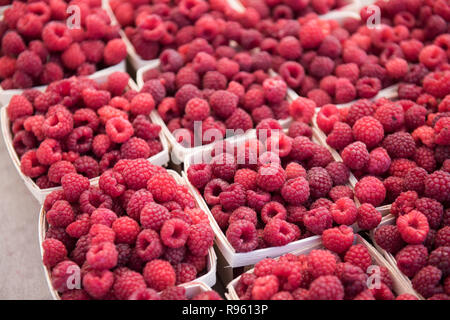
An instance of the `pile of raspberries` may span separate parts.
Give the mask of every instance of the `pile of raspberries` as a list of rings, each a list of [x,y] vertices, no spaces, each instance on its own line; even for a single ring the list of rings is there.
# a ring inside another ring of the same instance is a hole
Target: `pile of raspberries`
[[[262,120],[257,130],[260,136],[265,129],[268,136],[265,140],[250,139],[236,147],[219,142],[213,150],[213,157],[210,163],[192,164],[187,170],[188,179],[202,194],[220,228],[225,231],[228,241],[237,252],[247,252],[268,247],[283,246],[294,241],[315,235],[320,235],[336,225],[350,226],[356,223],[362,229],[373,229],[381,222],[381,214],[369,202],[357,208],[353,199],[353,191],[348,185],[349,172],[343,163],[334,161],[328,149],[311,141],[304,131],[295,129],[300,124],[300,128],[304,128],[304,124],[299,122],[292,125],[287,135],[283,133],[274,119]]]
[[[395,223],[391,225],[385,225],[377,228],[374,234],[374,240],[380,247],[395,256],[398,268],[405,275],[412,280],[412,285],[415,290],[426,299],[437,300],[450,300],[450,209],[434,199],[422,197],[415,191],[408,191],[400,194],[392,205],[391,213],[395,216]]]
[[[339,108],[331,104],[324,105],[317,114],[317,126],[327,135],[326,142],[329,146],[339,151],[344,163],[359,180],[355,188],[357,198],[362,202],[369,202],[376,206],[392,203],[402,191],[412,190],[442,202],[450,201],[450,90],[448,84],[450,80],[450,71],[425,73],[420,86],[412,83],[403,83],[399,85],[397,101],[382,98],[372,101],[365,99],[358,100],[349,107]]]
[[[229,6],[228,1],[218,0],[207,1],[203,0],[173,0],[163,1],[133,0],[109,0],[109,4],[118,22],[122,27],[127,37],[132,44],[137,54],[144,60],[156,59],[164,49],[170,47],[181,47],[197,38],[202,38],[216,45],[229,45],[223,33],[226,22],[235,11]]]
[[[148,117],[155,105],[153,97],[149,93],[135,91],[128,88],[129,74],[122,72],[116,72],[109,75],[105,83],[99,84],[93,80],[83,77],[72,77],[49,84],[44,93],[34,89],[27,89],[20,95],[13,96],[6,110],[11,126],[13,137],[12,144],[20,160],[22,173],[34,180],[39,188],[44,189],[61,185],[63,176],[68,173],[78,173],[90,179],[98,176],[115,165],[121,159],[148,158],[160,152],[163,148],[159,139],[160,126],[152,123]]]
[[[353,235],[349,237],[350,246],[339,255],[332,251],[325,249],[315,249],[308,253],[297,256],[292,254],[286,254],[278,259],[266,258],[257,263],[253,271],[242,274],[236,285],[235,290],[241,300],[383,300],[418,300],[415,296],[408,294],[396,295],[393,291],[393,281],[388,270],[385,266],[377,266],[378,270],[374,268],[371,255],[367,248],[361,244],[352,245]],[[379,285],[369,288],[367,279],[375,273],[379,271],[380,280]]]
[[[286,100],[287,86],[285,82],[278,77],[269,77],[270,58],[257,52],[238,51],[231,47],[219,47],[215,49],[204,39],[196,39],[188,45],[184,56],[173,49],[167,49],[161,54],[160,59],[161,64],[159,68],[148,70],[143,76],[145,83],[141,91],[150,92],[156,100],[158,113],[166,124],[169,130],[184,147],[193,147],[195,140],[207,144],[223,138],[227,135],[226,129],[239,130],[243,133],[259,124],[263,119],[284,119],[290,116],[290,106]],[[201,123],[201,130],[195,130],[197,123]],[[315,112],[313,107],[311,115]]]
[[[248,2],[248,7],[245,14],[246,22],[244,26],[235,22],[236,34],[245,34],[245,37],[234,37],[241,46],[247,49],[258,47],[272,59],[272,68],[280,74],[290,87],[296,90],[299,94],[315,101],[318,106],[333,103],[346,103],[358,98],[373,98],[382,88],[406,79],[416,81],[421,74],[437,69],[445,70],[450,40],[448,32],[449,8],[448,2],[441,0],[436,1],[406,0],[374,1],[381,9],[381,26],[377,28],[370,28],[365,24],[373,12],[364,7],[360,13],[361,19],[348,18],[344,20],[341,27],[336,21],[319,19],[315,13],[298,16],[285,3],[305,3],[309,1],[284,1],[274,8],[271,16],[269,8],[274,2],[253,0]],[[334,3],[334,1],[316,1],[322,3]]]
[[[49,226],[42,244],[44,265],[50,269],[53,287],[64,299],[68,298],[121,299],[152,298],[156,293],[179,284],[194,280],[206,271],[208,252],[213,245],[214,235],[206,214],[196,206],[195,200],[185,185],[178,185],[176,181],[164,168],[153,165],[144,158],[126,160],[119,160],[113,168],[106,171],[100,176],[98,186],[90,186],[88,179],[77,173],[67,173],[62,178],[62,190],[55,190],[47,196],[44,203],[45,217]],[[80,272],[82,288],[68,288],[67,280],[74,270]]]
[[[70,1],[58,0],[51,1],[13,1],[12,6],[5,10],[0,25],[1,46],[0,69],[0,84],[3,90],[14,89],[22,89],[40,85],[46,85],[72,75],[90,75],[103,68],[117,64],[126,58],[127,54],[125,43],[119,37],[119,26],[111,25],[111,21],[107,13],[102,9],[100,0],[74,0]],[[81,23],[80,27],[69,28],[66,21],[70,16],[67,12],[67,8],[74,5],[79,7],[81,15],[80,19]]]

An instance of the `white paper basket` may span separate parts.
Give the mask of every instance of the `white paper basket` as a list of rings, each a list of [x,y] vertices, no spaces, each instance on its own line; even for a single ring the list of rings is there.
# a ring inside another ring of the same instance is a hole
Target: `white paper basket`
[[[198,294],[200,286],[203,291],[208,291],[209,287],[215,286],[216,281],[217,257],[212,246],[208,251],[208,255],[205,274],[195,279],[194,281],[183,284],[183,286],[189,286],[196,289],[191,289],[187,291],[188,296]],[[42,205],[40,210],[38,228],[39,246],[40,248],[41,258],[43,258],[43,251],[42,244],[45,239],[45,234],[49,227],[45,217],[45,211]],[[51,271],[42,263],[48,288],[54,300],[60,300],[61,298],[58,292],[53,288],[51,278]],[[179,174],[172,170],[167,170],[168,173],[176,180],[177,184],[185,185],[185,181]],[[98,183],[92,183],[92,185],[98,185]]]
[[[19,175],[32,195],[37,199],[39,203],[43,203],[48,194],[55,190],[61,189],[61,186],[44,189],[39,188],[33,179],[23,174],[20,168],[20,160],[13,146],[13,137],[10,128],[11,124],[6,112],[7,104],[0,109],[0,118],[2,134],[9,156]],[[153,164],[161,166],[165,166],[169,161],[169,148],[165,136],[161,130],[159,137],[162,147],[162,151],[147,159]],[[100,83],[105,82],[109,74],[103,73],[95,78],[96,81]],[[137,90],[137,86],[131,78],[128,85],[130,89]],[[90,179],[91,184],[92,183],[98,182],[99,177]]]
[[[377,250],[359,235],[355,235],[355,244],[361,244],[367,248],[369,252],[372,257],[373,263],[379,266],[384,266],[388,270],[389,274],[393,281],[393,292],[399,295],[407,293],[414,294],[410,290],[408,286],[402,281],[401,276],[398,271],[389,264]],[[227,287],[228,292],[224,294],[228,300],[240,300],[235,290],[235,288],[241,276],[239,276],[228,284]],[[311,251],[315,249],[322,249],[323,247],[322,242],[320,236],[316,241],[309,246],[292,252],[291,253],[296,255],[307,254]],[[254,269],[248,271],[249,273],[253,273]]]

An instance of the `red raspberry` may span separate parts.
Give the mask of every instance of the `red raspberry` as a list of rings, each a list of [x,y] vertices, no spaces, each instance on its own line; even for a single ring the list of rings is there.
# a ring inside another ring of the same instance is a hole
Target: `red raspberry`
[[[32,77],[37,77],[42,71],[42,62],[38,55],[32,51],[27,50],[25,51],[21,52],[16,61],[16,69],[24,72]]]
[[[442,292],[442,286],[440,286],[440,281],[442,276],[442,272],[437,268],[433,266],[426,266],[419,271],[414,277],[412,281],[413,288],[419,293],[426,298],[428,298],[437,293]]]
[[[111,269],[117,265],[118,253],[114,244],[108,242],[104,242],[99,244],[92,246],[88,251],[86,255],[86,261],[89,265],[91,267],[96,270]]]
[[[333,127],[333,128],[331,132],[328,136],[326,140],[326,141],[329,146],[338,150],[342,150],[343,149],[355,140],[353,138],[353,133],[351,128],[348,124],[341,122],[336,122]]]
[[[230,223],[226,233],[227,238],[230,243],[237,252],[248,252],[252,251],[257,248],[258,240],[256,231],[255,224],[250,221],[241,219]]]
[[[176,276],[175,271],[171,265],[167,261],[156,259],[148,262],[144,268],[143,273],[144,278],[147,285],[157,291],[161,291],[176,284]]]
[[[93,178],[98,176],[99,174],[99,165],[95,159],[89,156],[84,156],[77,158],[73,163],[75,167],[77,172],[89,178]]]
[[[266,258],[264,259],[259,261],[255,266],[254,270],[254,274],[258,277],[262,277],[273,274],[272,273],[273,267],[277,264],[277,260],[270,258]]]
[[[283,220],[279,219],[271,219],[266,225],[264,229],[263,237],[265,242],[270,246],[283,246],[295,240],[296,240],[296,235],[295,226]]]
[[[40,165],[37,159],[36,152],[35,150],[28,150],[21,158],[21,170],[25,175],[33,178],[38,177],[46,173],[46,167],[42,165]]]
[[[166,220],[170,219],[170,214],[168,210],[163,206],[153,202],[148,202],[142,209],[140,213],[140,221],[143,228],[159,231]]]
[[[349,186],[339,185],[332,188],[329,193],[329,197],[334,201],[336,201],[344,197],[352,199],[354,198],[354,194],[352,189]]]
[[[436,163],[433,150],[427,147],[419,147],[416,151],[416,152],[414,156],[414,160],[418,166],[422,167],[423,168],[427,171],[429,172],[433,172],[436,168]]]
[[[155,102],[151,94],[147,93],[141,93],[137,95],[131,100],[130,106],[130,110],[133,114],[138,115],[142,114],[143,115],[149,115],[152,110],[153,110],[155,106]]]
[[[121,217],[113,222],[112,227],[113,230],[116,234],[116,243],[122,243],[132,244],[135,242],[140,230],[138,223],[134,220],[128,217]]]
[[[350,247],[353,243],[354,235],[353,230],[349,227],[345,226],[337,227],[325,230],[322,235],[322,239],[324,247],[330,250],[339,254],[346,252]]]
[[[161,128],[160,126],[149,121],[147,117],[143,115],[139,115],[134,119],[132,124],[134,129],[134,134],[138,137],[145,140],[155,139],[158,138]]]
[[[166,79],[151,79],[146,81],[140,91],[140,93],[145,93],[150,94],[153,98],[155,105],[159,104],[166,96],[167,92],[165,87],[166,83],[165,84]],[[163,78],[163,76],[160,77]]]
[[[267,78],[263,83],[264,96],[269,103],[273,104],[282,102],[285,98],[286,96],[287,88],[286,84],[283,80],[279,79],[277,79]]]
[[[283,186],[281,190],[281,194],[286,201],[293,205],[300,205],[304,203],[308,200],[310,194],[310,190],[308,181],[303,177],[300,177],[288,180]]]
[[[311,251],[307,257],[307,264],[308,272],[313,276],[311,277],[317,278],[321,276],[334,275],[336,268],[336,258],[334,254],[329,251],[320,249],[316,249]]]
[[[338,224],[343,225],[352,225],[356,221],[357,215],[357,209],[355,203],[350,199],[345,197],[338,200],[333,204],[331,205],[330,210],[332,216],[334,221]]]
[[[140,289],[136,291],[131,294],[128,300],[161,300],[161,298],[159,294],[154,290],[149,288],[145,289]]]
[[[387,151],[392,158],[409,158],[413,156],[416,150],[415,145],[414,139],[412,138],[411,134],[403,132],[398,132],[387,136],[383,142],[383,146]]]
[[[192,254],[197,257],[204,256],[208,255],[208,249],[213,245],[214,237],[214,233],[211,227],[206,223],[201,222],[197,224],[190,226],[189,231],[189,236],[187,242],[187,246]]]
[[[180,284],[189,282],[195,280],[196,276],[197,276],[197,272],[196,268],[192,264],[186,263],[180,263],[182,264],[178,264],[174,267],[176,275],[176,284]]]
[[[398,230],[397,226],[391,225],[386,225],[380,227],[375,230],[374,237],[376,243],[383,249],[393,254],[397,253],[400,249],[404,247],[404,242]]]
[[[325,168],[315,167],[308,171],[307,176],[307,180],[308,180],[311,197],[318,198],[325,197],[331,189],[333,185],[332,179]]]
[[[162,255],[164,251],[164,247],[158,234],[156,231],[149,229],[143,229],[138,235],[136,239],[136,244],[135,249],[136,253],[140,259],[144,262],[150,261],[158,258]]]
[[[323,31],[319,20],[313,19],[308,22],[301,27],[299,31],[299,37],[302,48],[307,49],[312,49],[318,47],[321,43],[325,37],[325,35]]]
[[[381,147],[379,147],[372,150],[369,155],[370,159],[367,167],[367,171],[372,174],[376,175],[380,175],[388,171],[389,168],[391,164],[391,159],[385,149]]]
[[[96,299],[100,299],[104,297],[108,293],[112,287],[114,282],[114,275],[111,271],[105,270],[100,271],[98,270],[92,270],[87,273],[83,278],[83,287],[89,295]]]
[[[419,199],[415,202],[415,206],[416,210],[423,214],[427,219],[429,225],[431,229],[437,230],[441,224],[442,218],[444,213],[444,209],[442,204],[437,201],[433,199],[423,197]]]
[[[419,244],[423,242],[428,234],[429,228],[428,222],[426,216],[417,210],[413,210],[408,213],[397,218],[397,226],[400,233],[402,237],[407,243],[412,244]]]
[[[43,254],[43,262],[46,266],[51,268],[59,263],[65,259],[67,255],[67,250],[64,244],[60,241],[56,239],[47,239],[42,242]]]
[[[357,94],[356,89],[352,83],[351,82],[351,81],[346,78],[338,78],[336,82],[336,86],[335,99],[336,103],[340,104],[349,102],[355,99]]]
[[[254,171],[250,169],[243,168],[236,171],[236,173],[234,177],[234,182],[239,184],[243,186],[246,190],[252,190],[256,189],[257,184],[256,183],[257,173]]]
[[[355,139],[360,141],[364,143],[370,149],[376,146],[383,140],[384,136],[384,132],[383,127],[379,121],[374,118],[370,116],[366,116],[361,118],[356,121],[353,127],[353,134]]]
[[[450,246],[450,226],[444,226],[444,227],[437,231],[435,238],[434,244],[436,248],[446,246]]]
[[[233,178],[236,171],[237,167],[234,157],[228,153],[223,153],[214,157],[211,161],[211,168],[213,173],[215,177],[223,179],[227,181],[232,181]]]
[[[266,191],[272,192],[280,189],[283,185],[286,179],[286,174],[283,168],[279,164],[275,163],[269,163],[261,166],[258,170],[257,183],[259,187]]]
[[[177,183],[173,177],[166,173],[160,173],[162,174],[157,174],[153,176],[149,179],[147,184],[147,188],[152,194],[155,200],[159,202],[166,202],[171,200],[175,197],[176,187]]]
[[[394,159],[391,163],[391,165],[389,169],[389,174],[397,177],[404,178],[409,171],[417,166],[415,162],[407,159],[401,158],[397,159]]]
[[[317,118],[316,120],[319,127],[325,134],[329,134],[333,129],[334,124],[339,121],[339,114],[338,110],[336,106],[332,104],[329,104],[322,106],[319,112],[318,113]]]
[[[154,166],[151,163],[144,159],[135,159],[131,160],[127,160],[124,168],[122,172],[121,172],[125,180],[127,187],[134,190],[138,190],[147,187],[147,182],[155,173],[159,172],[163,172],[161,167]]]
[[[341,283],[339,279],[335,276],[331,275],[321,276],[314,280],[311,284],[309,290],[309,295],[308,300],[343,300],[344,296],[344,288]]]
[[[226,128],[236,130],[240,129],[244,131],[248,130],[252,128],[253,128],[253,122],[251,117],[247,112],[240,108],[237,108],[227,119],[225,122]]]
[[[441,202],[450,201],[450,174],[444,171],[438,170],[429,175],[425,180],[425,195],[428,197],[433,198]]]
[[[64,200],[57,200],[52,206],[50,210],[46,213],[46,217],[47,221],[51,226],[56,227],[66,227],[75,220],[75,215],[71,206],[70,203]]]
[[[103,57],[106,64],[106,65],[110,66],[115,65],[119,63],[126,58],[127,54],[127,50],[125,44],[122,40],[123,39],[114,39],[109,41],[108,41],[104,49]]]
[[[31,116],[33,113],[33,106],[24,96],[20,95],[14,95],[11,99],[6,109],[10,121],[14,121],[21,117],[26,116]]]
[[[176,287],[175,286],[173,287],[169,287],[162,291],[161,294],[161,300],[186,300],[186,290],[184,287],[180,286]]]
[[[344,259],[345,262],[348,262],[352,264],[361,268],[361,270],[365,271],[372,263],[372,259],[370,254],[367,248],[361,244],[357,244],[350,247],[350,248],[346,253]]]
[[[357,218],[358,227],[364,230],[370,230],[375,228],[380,224],[382,217],[381,213],[377,210],[376,210],[374,206],[368,203],[366,203],[361,205],[358,209],[358,213]]]
[[[344,164],[351,169],[356,170],[360,170],[364,168],[368,164],[370,160],[370,156],[364,143],[358,141],[353,143],[352,143],[345,147],[341,154]]]
[[[201,189],[210,181],[211,181],[212,175],[212,170],[210,165],[206,164],[194,164],[189,167],[187,171],[187,175],[189,180],[196,188]]]
[[[226,189],[229,185],[228,183],[223,180],[219,179],[214,179],[207,183],[207,184],[204,189],[204,194],[203,194],[206,201],[209,205],[215,205],[219,204],[219,197],[220,193]]]
[[[141,274],[125,268],[124,269],[118,269],[121,270],[120,274],[116,274],[116,278],[113,287],[114,293],[117,297],[117,298],[121,300],[125,300],[129,299],[132,294],[137,291],[146,289],[146,284],[144,278]]]
[[[426,248],[422,245],[408,245],[405,247],[396,254],[395,259],[396,259],[398,268],[407,276],[411,278],[421,269],[426,265],[428,256],[428,252]]]
[[[348,168],[341,162],[332,161],[325,168],[332,179],[333,181],[333,185],[337,186],[346,184],[347,183],[349,178],[349,173],[350,175]]]
[[[386,195],[386,190],[383,184],[380,180],[376,178],[371,176],[367,176],[358,181],[355,187],[355,196],[359,199],[361,203],[369,203],[375,206],[381,205],[385,199]]]
[[[276,201],[273,201],[266,203],[261,210],[261,218],[263,222],[267,224],[269,221],[275,218],[283,220],[286,220],[287,212],[285,207],[280,203]]]
[[[165,245],[171,248],[178,248],[184,246],[186,242],[189,235],[189,225],[182,220],[178,219],[170,219],[166,220],[161,228],[160,235],[161,233],[161,239]]]
[[[209,116],[210,110],[210,108],[208,102],[202,99],[198,98],[190,99],[185,108],[186,116],[190,119],[196,121],[200,121],[205,119]]]
[[[448,262],[448,260],[450,253],[450,247],[448,246],[441,246],[443,247],[439,247],[430,253],[430,255],[428,259],[428,264],[432,265],[440,269],[441,270],[444,277],[448,276],[450,273],[450,266]]]
[[[82,192],[89,189],[89,182],[88,178],[78,174],[74,173],[69,173],[64,175],[61,179],[61,183],[64,193],[66,199],[71,202],[77,202]]]
[[[117,217],[116,213],[108,209],[102,208],[98,208],[100,209],[97,209],[93,212],[92,213],[90,217],[90,222],[93,224],[102,224],[111,227],[113,222],[117,219]]]
[[[303,218],[303,222],[306,228],[311,232],[315,234],[322,234],[324,230],[328,229],[332,227],[333,220],[331,212],[325,207],[316,207],[318,208],[312,209],[305,214]]]
[[[73,279],[69,278],[74,274],[80,274],[80,269],[78,265],[72,261],[68,260],[64,260],[57,264],[52,270],[51,276],[53,288],[60,293],[64,293],[70,290],[67,284],[72,283]]]
[[[220,203],[226,211],[231,211],[241,206],[245,205],[246,201],[245,189],[239,183],[235,183],[228,186],[225,190],[220,193],[219,198]]]
[[[375,112],[374,116],[383,126],[385,132],[393,132],[401,128],[404,122],[405,115],[403,109],[400,105],[396,104],[386,103],[377,108]]]
[[[315,102],[309,99],[300,97],[293,101],[289,107],[289,111],[290,115],[295,119],[293,120],[301,121],[308,124],[312,119],[316,106]]]
[[[279,283],[278,278],[274,275],[269,275],[257,278],[254,282],[251,291],[251,296],[253,300],[266,300],[271,298],[274,294],[278,292],[279,288]]]
[[[401,215],[406,214],[415,208],[415,203],[418,198],[417,192],[413,191],[408,191],[400,194],[392,205],[391,212],[392,214],[397,216]]]

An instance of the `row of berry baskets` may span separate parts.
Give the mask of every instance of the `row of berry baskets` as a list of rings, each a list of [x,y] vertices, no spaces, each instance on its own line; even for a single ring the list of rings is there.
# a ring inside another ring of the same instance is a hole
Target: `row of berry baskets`
[[[388,251],[376,242],[376,231],[369,235],[374,241],[376,249],[365,241],[357,232],[370,230],[377,226],[377,230],[396,223],[395,216],[389,215],[392,206],[388,204],[374,208],[359,203],[358,198],[353,196],[358,179],[350,172],[347,181],[338,183],[333,182],[329,188],[336,187],[336,199],[328,200],[317,204],[317,207],[313,209],[318,216],[322,215],[320,205],[331,206],[333,201],[337,202],[342,194],[347,194],[346,198],[354,199],[355,208],[350,202],[342,201],[338,204],[337,211],[350,211],[354,214],[361,212],[361,216],[366,215],[371,218],[357,220],[353,218],[351,223],[347,223],[346,217],[340,217],[342,222],[339,227],[331,228],[332,221],[327,220],[323,226],[315,232],[300,230],[297,224],[305,213],[300,209],[279,207],[275,204],[277,199],[289,198],[300,207],[301,201],[296,202],[295,197],[303,195],[295,193],[290,197],[290,193],[302,188],[303,177],[310,176],[321,180],[323,170],[308,170],[313,172],[307,172],[300,166],[294,164],[290,166],[289,174],[298,179],[294,185],[283,190],[272,189],[262,178],[258,184],[264,185],[266,191],[249,193],[237,187],[222,195],[224,188],[232,185],[232,180],[236,181],[236,173],[240,170],[242,182],[246,182],[249,177],[255,178],[259,174],[252,163],[244,163],[243,169],[232,169],[233,179],[227,182],[217,176],[227,175],[230,168],[225,167],[212,169],[211,165],[219,154],[231,145],[231,150],[244,150],[244,159],[249,149],[257,144],[256,149],[264,149],[268,151],[275,151],[268,141],[271,137],[261,140],[257,129],[252,129],[242,134],[225,139],[223,143],[216,143],[198,146],[183,146],[178,138],[169,129],[167,124],[155,109],[141,121],[147,126],[156,125],[160,126],[161,130],[154,139],[158,140],[160,144],[160,151],[143,161],[139,160],[130,160],[130,164],[123,165],[129,167],[129,171],[134,171],[134,166],[143,167],[148,171],[158,170],[154,167],[166,166],[171,159],[173,163],[183,164],[183,171],[181,176],[174,171],[166,170],[171,179],[169,185],[174,182],[182,188],[181,194],[190,200],[189,209],[193,209],[192,216],[187,218],[180,213],[176,220],[189,219],[196,231],[203,230],[205,222],[211,227],[204,234],[214,233],[215,252],[211,244],[202,254],[192,255],[192,251],[200,250],[194,245],[189,248],[188,239],[184,241],[183,245],[173,248],[169,246],[170,240],[166,238],[156,251],[169,248],[176,249],[183,248],[191,253],[188,261],[194,265],[199,265],[196,271],[180,268],[179,273],[184,274],[190,274],[187,284],[182,285],[186,288],[189,298],[200,292],[207,292],[216,282],[216,274],[220,273],[218,268],[233,269],[241,267],[248,271],[238,277],[233,273],[231,278],[222,277],[224,284],[228,286],[228,292],[225,296],[229,299],[247,299],[270,298],[275,295],[281,299],[300,298],[306,293],[301,290],[290,290],[290,280],[294,281],[294,286],[298,286],[298,282],[303,280],[284,274],[282,269],[298,270],[305,264],[305,259],[312,264],[318,263],[318,270],[310,276],[310,285],[319,293],[321,286],[339,287],[339,285],[331,275],[340,270],[343,274],[350,273],[357,274],[359,278],[357,285],[361,288],[367,288],[366,279],[372,277],[370,273],[364,271],[371,266],[379,266],[382,271],[372,271],[381,275],[382,280],[374,290],[359,290],[358,295],[345,291],[345,296],[341,296],[342,291],[338,288],[334,291],[335,295],[328,298],[369,298],[386,299],[401,296],[405,298],[424,298],[423,294],[418,294],[414,289],[410,279],[405,274],[408,269],[398,267],[398,260],[392,255],[399,250]],[[26,174],[21,166],[20,156],[17,152],[17,141],[22,143],[27,140],[20,136],[15,142],[17,132],[10,132],[14,124],[7,111],[7,107],[14,94],[10,92],[1,102],[4,106],[1,111],[1,120],[2,132],[9,155],[16,169],[29,190],[42,205],[39,220],[39,238],[43,259],[48,262],[44,267],[46,277],[52,296],[56,299],[63,297],[67,288],[60,288],[61,280],[67,284],[66,278],[60,274],[71,267],[77,268],[74,263],[64,263],[58,259],[49,262],[53,257],[46,256],[45,251],[46,246],[56,245],[52,243],[45,243],[47,233],[51,233],[65,224],[50,214],[50,220],[47,214],[55,202],[63,201],[59,203],[61,211],[72,213],[78,211],[77,206],[82,204],[76,204],[69,208],[65,197],[73,191],[66,190],[63,182],[59,176],[61,186],[53,186],[45,189],[37,183],[37,179]],[[138,92],[145,86],[145,74],[159,68],[160,64],[159,60],[144,61],[132,53],[132,45],[126,41],[126,36],[121,34],[127,46],[128,56],[135,68],[139,68],[137,72],[137,85],[132,79],[127,79],[127,84],[123,91]],[[320,147],[314,147],[318,154],[324,154],[324,149],[331,154],[333,164],[342,163],[342,157],[337,151],[329,146],[324,133],[317,124],[317,116],[320,108],[316,108],[312,120],[312,126],[310,130],[311,143]],[[108,182],[113,182],[120,186],[120,181],[115,180],[114,171],[124,170],[114,165],[109,173],[98,177],[98,173],[87,182],[83,181],[83,190],[87,188],[86,183],[92,190],[109,189]],[[90,77],[97,83],[98,88],[108,88],[108,82],[115,82],[117,74],[115,66],[102,71]],[[152,233],[135,235],[132,243],[137,245],[138,241],[151,242],[154,237],[162,237],[163,226],[155,228],[162,234]],[[267,240],[261,233],[262,229],[255,229],[259,222],[255,211],[264,211],[264,222],[273,233],[268,233]],[[278,124],[270,123],[269,130],[273,124],[278,130],[288,133],[294,122],[289,118],[274,121]],[[277,161],[267,152],[265,162],[257,164],[262,167],[266,166],[270,173],[277,174]],[[373,100],[380,98],[395,99],[397,95],[397,87],[393,86],[381,90]],[[246,192],[246,197],[256,200],[251,207],[240,211],[239,204],[246,203],[238,195]],[[296,100],[299,96],[295,91],[288,88],[286,95],[282,98],[290,104]],[[91,288],[91,296],[105,297],[96,291],[95,285],[89,283],[91,276],[83,281],[83,285]],[[74,234],[83,228],[85,222],[81,216],[78,221],[71,221]],[[258,288],[267,288],[270,295],[266,296],[257,290],[251,290],[252,286],[257,280],[259,284]],[[274,274],[266,275],[263,271],[265,264],[277,266]],[[353,15],[344,11],[328,14],[326,18],[336,18],[338,14],[343,18]],[[117,211],[123,210],[124,203],[110,203],[105,200],[105,209],[111,209],[116,205],[122,208]],[[432,276],[437,277],[437,271],[430,266],[429,270],[424,271],[422,277]],[[132,277],[141,279],[142,275],[116,272],[115,276]],[[96,213],[97,219],[105,219],[109,221],[111,212]],[[181,205],[176,200],[170,200],[171,204],[163,203],[175,210]],[[323,250],[324,247],[328,248],[336,246],[333,251],[340,254],[342,259],[329,251]],[[89,197],[96,197],[96,190],[87,194],[88,201],[98,201]],[[93,236],[109,236],[102,230],[97,230]],[[331,265],[330,269],[323,269],[319,266],[323,261]],[[34,154],[28,160],[32,168],[37,156]],[[421,267],[425,267],[427,257],[421,254]],[[86,267],[86,271],[82,267],[80,271],[83,277],[90,272],[89,267]],[[185,224],[181,223],[177,226],[167,226],[166,231],[169,227],[186,229]],[[320,198],[320,181],[314,191],[317,192],[316,198]],[[425,299],[435,294],[440,294],[439,290],[435,292],[427,292]],[[109,247],[105,245],[97,249],[108,253]],[[311,161],[320,166],[320,155]],[[311,225],[320,224],[320,219],[315,220],[311,217]],[[424,248],[408,248],[404,256],[408,254],[408,250],[420,251]],[[94,263],[99,263],[91,253],[89,260]],[[106,272],[100,276],[107,280],[111,273]],[[309,142],[298,139],[300,148],[304,142],[310,147]],[[335,243],[337,239],[341,240],[345,238],[345,245]],[[281,141],[276,151],[284,152]],[[222,258],[218,267],[216,253]],[[110,110],[104,110],[106,119],[108,119]],[[276,72],[268,72],[272,77],[276,79]],[[281,215],[285,219],[272,219],[277,215]],[[232,224],[233,219],[246,222]],[[209,172],[209,170],[223,171],[218,174]],[[334,170],[339,171],[340,165],[334,165]],[[124,70],[124,62],[120,62],[120,69]],[[131,222],[122,220],[122,225],[126,225]],[[144,279],[150,281],[158,282],[158,279]],[[349,104],[344,105],[337,105],[337,108],[348,106]],[[48,145],[49,150],[56,147],[53,145]],[[118,223],[116,229],[124,228]],[[276,162],[275,167],[271,167],[272,161]],[[37,89],[43,91],[48,89],[43,87]],[[196,258],[203,258],[202,262],[198,262]],[[181,265],[185,260],[176,261]],[[139,98],[135,104],[139,107]],[[117,192],[112,185],[113,190],[108,192]],[[156,209],[164,211],[161,206]],[[289,278],[285,283],[283,277]],[[72,252],[71,258],[77,255]],[[407,263],[415,264],[414,260]],[[162,181],[157,181],[152,184],[157,184]],[[143,197],[148,196],[143,191]],[[365,220],[375,219],[375,222]],[[176,256],[175,250],[170,250]],[[72,174],[72,167],[68,171]],[[232,210],[234,214],[227,214]],[[145,251],[140,255],[147,255]],[[102,207],[99,202],[97,207]],[[143,277],[147,278],[144,271]],[[138,145],[132,146],[138,149]],[[139,202],[139,198],[133,201]],[[153,266],[155,270],[159,266]],[[120,105],[119,101],[114,102]],[[210,193],[206,192],[207,187]],[[125,203],[129,204],[130,199]],[[438,254],[445,255],[445,252]],[[55,109],[55,113],[60,111]],[[321,236],[313,234],[323,234]],[[362,264],[360,260],[365,260]],[[254,265],[256,269],[251,269]],[[173,280],[178,282],[178,278]],[[231,160],[237,162],[237,159]]]
[[[189,167],[193,164],[201,163],[211,159],[211,155],[215,150],[217,143],[198,147],[194,151],[188,150],[183,157],[184,168],[183,177],[172,171],[168,171],[178,184],[186,185],[200,208],[208,215],[209,222],[214,231],[216,247],[220,255],[224,257],[228,268],[244,267],[249,268],[265,258],[276,258],[290,253],[301,254],[306,254],[311,250],[323,247],[320,236],[310,236],[284,245],[258,249],[247,252],[237,252],[217,222],[215,217],[199,190],[192,185],[188,178]],[[9,155],[22,179],[33,194],[43,206],[40,213],[39,236],[42,253],[44,257],[43,244],[50,226],[45,217],[45,205],[44,201],[49,194],[58,192],[62,187],[54,187],[50,189],[40,189],[32,179],[24,174],[20,168],[20,160],[14,148],[12,135],[10,130],[11,126],[5,106],[2,110],[2,131]],[[163,146],[163,151],[148,159],[150,163],[160,166],[166,165],[169,160],[169,150],[174,150],[177,146],[175,139],[168,130],[164,130],[165,124],[155,111],[151,116],[153,122],[160,124],[163,128],[159,138]],[[365,246],[369,248],[372,256],[376,264],[384,266],[389,269],[394,282],[395,288],[394,292],[399,295],[413,292],[411,285],[406,282],[392,259],[387,262],[381,257],[376,255],[370,245],[364,242]],[[194,280],[201,281],[210,286],[215,285],[217,266],[215,253],[211,246],[208,251],[206,267],[202,275]],[[251,130],[245,134],[224,140],[236,149],[245,144],[256,139],[256,130]],[[48,266],[43,266],[53,298],[61,298],[60,294],[55,288],[55,284]],[[318,128],[313,128],[313,142],[325,145]],[[227,297],[231,299],[237,299],[234,289],[240,277],[229,284],[229,293]],[[138,91],[139,87],[130,79],[127,88]],[[107,82],[109,74],[94,80],[100,84]],[[138,72],[138,82],[142,84],[141,76],[145,70],[156,65],[157,63]],[[93,186],[99,185],[98,177],[88,181]],[[377,208],[384,215],[389,212],[389,208]],[[356,222],[352,227],[355,233],[360,230]],[[339,161],[339,155],[333,151],[334,160]],[[359,236],[355,235],[357,243],[362,241]],[[348,188],[354,188],[350,180],[348,184]],[[290,92],[289,97],[295,97],[295,93]],[[288,129],[284,129],[286,133]]]

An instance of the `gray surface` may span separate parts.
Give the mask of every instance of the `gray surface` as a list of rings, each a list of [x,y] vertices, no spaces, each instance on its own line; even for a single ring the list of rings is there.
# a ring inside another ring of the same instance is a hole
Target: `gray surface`
[[[41,262],[38,240],[38,224],[39,204],[24,185],[9,158],[3,138],[0,138],[0,193],[1,197],[0,216],[0,299],[51,299],[46,283]]]

